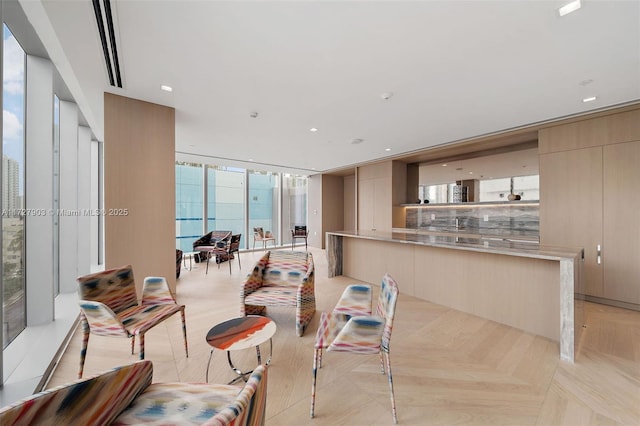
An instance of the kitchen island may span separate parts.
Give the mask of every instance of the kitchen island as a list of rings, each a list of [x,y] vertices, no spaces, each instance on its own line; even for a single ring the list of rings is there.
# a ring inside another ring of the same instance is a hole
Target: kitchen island
[[[581,289],[583,261],[581,249],[544,247],[534,242],[476,238],[406,232],[353,231],[339,231],[326,233],[329,276],[345,275],[369,283],[378,283],[386,271],[397,280],[401,294],[413,296],[527,331],[559,342],[561,360],[574,361],[574,349],[582,326]]]

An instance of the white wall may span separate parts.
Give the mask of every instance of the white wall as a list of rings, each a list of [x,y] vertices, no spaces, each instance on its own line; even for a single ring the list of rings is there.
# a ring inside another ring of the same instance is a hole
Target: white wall
[[[91,160],[91,131],[88,127],[82,126],[78,126],[77,161],[77,207],[79,215],[77,218],[77,234],[79,238],[77,240],[77,276],[85,275],[91,272],[91,215],[88,213],[91,208],[91,170],[93,166]]]
[[[75,103],[60,100],[60,211],[72,213],[78,210],[78,110]],[[59,219],[59,267],[60,293],[68,293],[77,291],[76,279],[79,275],[78,266],[78,215],[61,215]]]
[[[26,138],[25,159],[26,180],[25,187],[25,208],[35,213],[26,215],[26,230],[25,234],[27,314],[27,326],[38,325],[52,321],[54,317],[53,250],[53,187],[52,183],[53,169],[53,69],[50,60],[27,55],[27,74],[26,108],[25,133]]]

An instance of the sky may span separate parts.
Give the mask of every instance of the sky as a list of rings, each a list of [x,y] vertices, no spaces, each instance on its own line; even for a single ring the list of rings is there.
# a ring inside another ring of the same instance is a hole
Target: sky
[[[21,172],[23,172],[24,156],[24,103],[25,53],[6,25],[3,25],[3,133],[3,154],[14,159],[19,163]],[[20,186],[22,191],[22,183]]]

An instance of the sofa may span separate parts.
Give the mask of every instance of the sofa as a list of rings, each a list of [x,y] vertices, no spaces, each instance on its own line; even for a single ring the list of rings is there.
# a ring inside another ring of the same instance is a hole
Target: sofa
[[[216,231],[214,230],[197,239],[192,245],[194,252],[200,252],[194,256],[195,262],[206,261],[209,254],[207,251],[197,249],[200,247],[205,248],[209,246],[214,247],[218,246],[221,247],[225,247],[227,242],[231,237],[233,231]]]
[[[246,315],[265,315],[267,306],[279,306],[294,307],[296,311],[296,334],[301,337],[316,312],[314,277],[315,278],[313,256],[308,252],[268,251],[259,260],[243,285],[241,292],[241,314]]]
[[[189,425],[194,424],[211,426],[232,425],[264,425],[265,418],[267,379],[267,366],[258,366],[243,386],[196,383],[152,383],[153,368],[151,361],[139,361],[115,369],[35,394],[0,410],[0,425],[90,425],[94,426],[138,424]]]

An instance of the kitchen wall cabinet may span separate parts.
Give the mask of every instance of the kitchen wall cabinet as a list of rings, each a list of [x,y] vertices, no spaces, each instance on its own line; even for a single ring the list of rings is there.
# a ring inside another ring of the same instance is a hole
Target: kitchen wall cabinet
[[[603,223],[602,146],[584,149],[540,155],[539,162],[540,184],[540,244],[547,246],[580,247],[584,249],[585,294],[593,296],[604,297],[602,263],[598,261],[598,245],[603,245],[602,230]]]
[[[403,227],[405,219],[404,210],[401,205],[406,202],[407,170],[407,164],[397,161],[388,161],[357,168],[357,229],[372,231],[391,231],[393,227]]]
[[[638,194],[640,181],[640,141],[605,146],[603,150],[604,160],[604,229],[603,255],[605,267],[604,272],[604,297],[608,299],[623,301],[640,305],[640,198]]]
[[[595,300],[640,309],[640,220],[640,198],[636,194],[640,177],[640,109],[544,129],[539,132],[540,188],[540,240],[542,245],[576,246],[585,248],[585,294]]]

